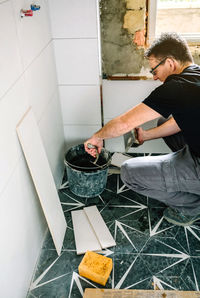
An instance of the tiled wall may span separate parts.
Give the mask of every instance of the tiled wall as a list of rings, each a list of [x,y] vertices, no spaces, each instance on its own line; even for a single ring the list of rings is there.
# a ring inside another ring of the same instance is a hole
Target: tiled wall
[[[66,145],[68,148],[73,145],[81,143],[101,127],[101,114],[100,103],[99,80],[99,64],[98,45],[99,37],[98,33],[97,0],[72,0],[74,1],[64,0],[49,0],[50,8],[50,13],[55,52],[59,89],[61,100]],[[149,81],[105,81],[103,83],[103,98],[104,124],[113,117],[125,111],[129,108],[137,104],[152,90],[159,84],[157,82]],[[167,152],[169,151],[162,140],[154,140],[146,143],[133,152]],[[106,148],[112,151],[124,151],[123,137],[118,138],[106,141]]]
[[[99,76],[99,65],[97,15],[97,0],[75,0],[71,1],[67,0],[49,0],[51,21],[56,61],[59,89],[61,101],[64,124],[64,130],[67,149],[73,145],[84,142],[93,133],[101,127],[100,89]]]
[[[159,81],[148,80],[130,81],[113,81],[103,80],[103,99],[104,107],[103,105],[104,115],[104,122],[106,123],[113,118],[125,112],[129,109],[138,104],[149,95],[151,91],[161,84]],[[169,149],[162,139],[156,139],[158,140],[147,141],[142,145],[136,148],[131,148],[128,152],[139,153],[167,153],[171,151]],[[105,144],[106,148],[112,152],[114,151],[123,152],[125,151],[125,147],[124,140],[123,136],[114,139],[106,140]],[[148,129],[152,127],[156,126],[157,120],[153,120],[143,125],[143,129]]]
[[[28,9],[32,1],[14,0],[0,0],[0,127],[0,226],[1,243],[0,248],[0,297],[9,298],[25,298],[28,289],[47,226],[39,201],[16,134],[16,126],[30,105],[31,105],[37,121],[44,144],[49,162],[57,185],[61,182],[63,171],[63,160],[64,136],[57,84],[53,47],[49,19],[48,4],[46,0],[37,1],[41,6],[41,10],[34,13],[34,17],[20,18],[20,8]]]

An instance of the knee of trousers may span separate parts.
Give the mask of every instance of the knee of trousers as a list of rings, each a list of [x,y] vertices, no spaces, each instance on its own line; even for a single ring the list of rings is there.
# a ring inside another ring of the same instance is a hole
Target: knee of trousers
[[[128,187],[136,191],[137,189],[141,187],[140,179],[137,174],[137,170],[134,170],[132,166],[131,169],[131,171],[128,163],[124,162],[121,167],[120,173],[121,179],[124,183]]]
[[[124,162],[121,166],[120,173],[121,180],[125,183],[128,181],[128,173],[127,166]]]

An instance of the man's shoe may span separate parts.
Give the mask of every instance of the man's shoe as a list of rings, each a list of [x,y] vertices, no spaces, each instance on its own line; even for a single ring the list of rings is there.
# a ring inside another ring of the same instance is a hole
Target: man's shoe
[[[171,223],[175,225],[184,226],[192,225],[195,221],[200,220],[200,214],[199,214],[195,216],[185,215],[179,211],[170,207],[168,207],[168,208],[164,210],[163,215],[166,220]]]

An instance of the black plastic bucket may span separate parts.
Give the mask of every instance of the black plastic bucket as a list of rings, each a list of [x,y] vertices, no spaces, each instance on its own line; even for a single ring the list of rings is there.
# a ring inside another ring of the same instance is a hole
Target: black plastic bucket
[[[103,148],[99,156],[97,163],[97,165],[93,164],[95,159],[86,152],[83,144],[81,144],[70,148],[65,155],[65,160],[64,160],[66,167],[69,186],[71,192],[78,196],[82,197],[86,197],[88,198],[96,196],[102,193],[105,188],[107,180],[108,171],[108,167],[111,161],[111,156],[110,152]]]

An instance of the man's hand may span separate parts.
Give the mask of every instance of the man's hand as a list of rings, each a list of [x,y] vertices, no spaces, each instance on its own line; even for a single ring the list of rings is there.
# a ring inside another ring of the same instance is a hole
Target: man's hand
[[[88,144],[91,144],[97,148],[99,155],[101,152],[101,150],[103,146],[103,139],[99,138],[94,136],[89,139],[84,143],[85,151],[91,155],[91,156],[96,157],[96,149],[94,148],[88,148]]]
[[[116,117],[108,122],[108,123],[98,131],[89,139],[84,143],[86,152],[87,152],[94,157],[96,157],[96,149],[92,148],[87,148],[87,144],[90,143],[96,147],[98,151],[98,153],[100,153],[103,146],[103,140],[106,139],[114,138],[122,135],[128,132],[138,126],[146,122],[157,118],[161,116],[161,115],[146,105],[142,103],[141,103],[131,109],[125,113]]]
[[[135,129],[136,137],[139,142],[140,146],[141,145],[145,142],[146,139],[145,138],[145,132],[147,132],[140,127],[136,127]]]

